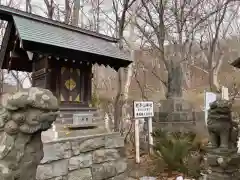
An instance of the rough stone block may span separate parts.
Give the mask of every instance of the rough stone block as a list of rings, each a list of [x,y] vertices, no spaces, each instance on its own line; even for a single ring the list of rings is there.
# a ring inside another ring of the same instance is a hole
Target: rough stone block
[[[47,164],[45,165],[39,165],[37,170],[36,177],[37,180],[43,180],[48,179],[53,177],[52,175],[53,171],[52,167],[49,163],[47,166]]]
[[[176,98],[172,99],[163,100],[159,103],[161,103],[160,110],[159,108],[160,112],[175,112],[184,111],[188,111],[192,109],[191,103],[181,98]]]
[[[171,122],[175,122],[188,121],[192,121],[193,119],[192,114],[187,112],[173,112],[169,114],[167,118],[167,121]]]
[[[126,161],[124,160],[121,160],[117,161],[113,161],[107,162],[100,164],[96,164],[92,166],[92,170],[93,180],[101,180],[114,177],[115,176],[122,173],[126,170],[127,166]]]
[[[120,157],[120,156],[117,150],[115,149],[100,149],[93,152],[93,163],[100,163],[109,161],[113,161],[119,159]]]
[[[117,148],[118,152],[121,158],[122,157],[126,157],[127,155],[126,148],[124,147],[120,147],[122,148]]]
[[[110,180],[135,180],[137,179],[132,179],[128,178],[126,173],[124,173],[119,175],[118,175],[109,179]]]
[[[126,159],[120,159],[122,160],[114,161],[114,165],[116,168],[117,174],[118,174],[122,173],[126,171],[127,167]]]
[[[104,147],[105,143],[104,145],[104,137],[96,137],[98,138],[94,138],[86,140],[79,145],[80,152],[87,152],[92,151],[96,149],[98,149],[102,147]]]
[[[53,161],[62,159],[69,158],[72,156],[71,145],[71,143],[70,142],[66,142],[64,143],[48,144],[44,144],[43,149],[44,153],[44,157],[41,162],[42,164],[44,163],[48,163]]]
[[[167,119],[169,113],[167,112],[154,112],[153,122],[154,121],[158,121],[165,122]]]
[[[110,148],[108,149],[115,148],[124,147],[124,137],[121,137],[120,134],[118,135],[106,136],[105,139],[105,148]]]
[[[80,148],[79,150],[80,142],[74,141],[72,143],[71,141],[73,155],[75,155],[75,156],[80,154]]]
[[[68,171],[68,160],[61,160],[53,162],[50,164],[39,165],[37,170],[36,177],[37,180],[43,180],[50,179],[50,178],[62,176],[67,175]]]
[[[73,171],[68,174],[68,180],[92,180],[92,176],[90,168],[86,168],[84,169],[80,169]]]
[[[73,157],[69,159],[69,164],[68,169],[71,170],[75,170],[81,168],[86,168],[91,166],[92,164],[92,154],[90,153],[84,153],[86,154],[82,154],[78,156]]]
[[[144,176],[145,177],[141,177],[140,180],[156,180],[156,177],[152,177]],[[186,179],[185,178],[185,180],[186,180]]]
[[[57,177],[49,179],[50,180],[67,180],[67,177],[65,176],[59,176],[61,177]]]
[[[112,162],[108,162],[106,163],[95,165],[92,166],[92,172],[93,180],[101,180],[113,177],[117,175],[116,169],[113,164]]]

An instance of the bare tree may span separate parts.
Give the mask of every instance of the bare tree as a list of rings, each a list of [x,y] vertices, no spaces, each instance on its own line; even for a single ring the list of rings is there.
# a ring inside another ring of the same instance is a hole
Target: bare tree
[[[80,1],[82,0],[74,0],[73,14],[72,19],[72,25],[77,26],[78,26],[79,17],[80,5]]]
[[[142,7],[139,11],[138,16],[138,23],[136,24],[140,33],[144,36],[148,46],[150,46],[153,50],[157,52],[158,64],[162,64],[165,66],[167,77],[165,78],[159,77],[160,82],[166,87],[166,97],[170,97],[174,94],[181,95],[182,84],[183,80],[188,80],[188,66],[189,62],[193,60],[192,48],[195,43],[195,37],[197,37],[199,33],[207,24],[207,20],[223,9],[228,2],[224,2],[216,6],[212,6],[209,11],[209,3],[211,2],[206,0],[194,1],[185,0],[181,1],[167,1],[159,0],[161,1],[147,0],[149,1],[142,0]],[[156,66],[154,74],[158,75],[159,68]]]
[[[71,11],[70,0],[65,0],[65,15],[64,22],[67,24],[69,24],[71,15]]]
[[[237,14],[239,10],[239,5],[231,4],[231,2],[230,1],[220,2],[224,4],[217,5],[218,2],[217,1],[213,3],[216,5],[224,7],[216,13],[213,17],[208,20],[208,25],[203,31],[201,35],[200,42],[200,46],[202,50],[202,54],[205,61],[208,65],[209,81],[209,87],[210,91],[216,92],[220,92],[221,88],[218,79],[218,75],[220,70],[223,63],[224,55],[228,49],[229,48],[224,45],[224,42],[227,38],[231,29],[232,23],[237,17]]]
[[[53,19],[54,12],[55,6],[54,0],[44,0],[44,2],[47,8],[47,15],[49,19]]]
[[[31,0],[26,0],[26,4],[25,2],[26,8],[26,12],[31,13],[32,13],[32,9]]]
[[[127,12],[132,5],[135,1],[136,0],[123,0],[123,2],[122,2],[119,0],[112,0],[113,7],[115,15],[116,25],[115,23],[116,34],[119,39],[119,49],[122,50],[123,50],[124,33],[125,25],[127,17]],[[115,131],[119,131],[120,129],[120,125],[123,120],[123,107],[126,102],[126,95],[124,92],[124,74],[128,74],[128,72],[126,73],[123,72],[126,71],[122,68],[121,67],[118,71],[118,83],[117,94],[115,98],[114,107],[114,127]],[[126,69],[127,71],[130,69]]]

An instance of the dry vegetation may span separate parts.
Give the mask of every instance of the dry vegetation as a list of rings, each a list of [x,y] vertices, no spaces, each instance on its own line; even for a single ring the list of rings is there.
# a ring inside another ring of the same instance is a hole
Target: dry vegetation
[[[128,166],[129,164],[128,170],[129,176],[137,179],[143,176],[148,176],[157,177],[158,180],[174,180],[175,177],[179,175],[184,175],[184,173],[175,171],[171,171],[169,172],[168,166],[164,160],[163,158],[156,154],[153,154],[149,155],[148,152],[141,149],[140,154],[141,155],[140,160],[140,164],[135,164],[135,154],[134,143],[133,141],[129,141],[126,145],[126,152],[128,159]],[[192,157],[188,159],[188,165],[186,166],[190,167],[191,172],[193,176],[194,176],[198,175],[199,161],[202,156],[199,156],[198,151],[201,149],[204,153],[204,150],[208,142],[208,138],[207,137],[202,135],[203,134],[197,134],[192,142],[192,147],[197,150],[197,151],[190,156]]]

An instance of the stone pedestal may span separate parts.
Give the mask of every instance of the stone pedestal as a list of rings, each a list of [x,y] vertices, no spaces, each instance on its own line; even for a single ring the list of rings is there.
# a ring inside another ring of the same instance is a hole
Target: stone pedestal
[[[72,108],[74,107],[69,108],[65,108],[61,107],[60,109],[60,113],[58,118],[57,119],[57,123],[64,124],[75,124],[73,125],[84,123],[84,121],[87,121],[85,117],[88,116],[88,120],[92,121],[93,117],[96,112],[96,109],[94,108]],[[74,117],[76,114],[79,117],[79,115],[82,115],[84,120],[82,122],[82,118],[75,118]]]
[[[236,150],[228,150],[224,152],[224,151],[215,150],[210,149],[208,152],[207,157],[209,169],[209,173],[207,176],[207,180],[239,180],[240,178],[239,168],[240,156],[237,152]]]
[[[190,103],[186,101],[181,98],[173,98],[169,99],[160,101],[161,105],[159,109],[159,112],[155,113],[154,119],[157,126],[158,127],[162,127],[171,131],[176,131],[178,130],[183,131],[187,130],[187,131],[191,130],[194,126],[194,114],[192,111],[192,107]]]
[[[240,154],[237,153],[237,142],[239,134],[239,124],[231,118],[231,102],[224,100],[218,100],[210,104],[210,108],[208,112],[208,120],[209,142],[207,150],[207,157],[208,171],[207,180],[240,180],[239,171]]]

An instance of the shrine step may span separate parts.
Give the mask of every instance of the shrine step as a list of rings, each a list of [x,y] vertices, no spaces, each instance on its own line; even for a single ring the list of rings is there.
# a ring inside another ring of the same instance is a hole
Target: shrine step
[[[59,116],[56,121],[57,123],[62,124],[73,124],[74,118],[73,116],[81,116],[81,114],[82,114],[84,118],[89,119],[91,122],[92,120],[95,115],[96,109],[94,108],[88,108],[74,107],[70,108],[72,107],[66,108],[66,107],[64,108],[60,108],[60,112]]]
[[[72,124],[73,122],[73,118],[57,118],[56,123],[59,124]],[[95,123],[101,126],[104,126],[104,120],[103,119],[99,117],[100,118],[94,119],[93,118],[93,123]]]
[[[67,111],[61,112],[60,111],[60,116],[57,118],[56,123],[63,124],[73,124],[74,122],[73,118],[74,114],[78,114],[79,118],[80,118],[79,121],[83,120],[81,119],[81,115],[83,115],[83,119],[86,118],[88,118],[90,122],[96,123],[102,126],[104,126],[104,121],[103,117],[101,117],[98,113],[94,112],[74,112],[74,113],[70,111],[66,112]]]

